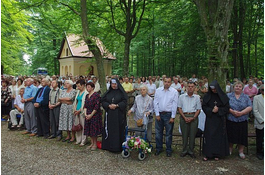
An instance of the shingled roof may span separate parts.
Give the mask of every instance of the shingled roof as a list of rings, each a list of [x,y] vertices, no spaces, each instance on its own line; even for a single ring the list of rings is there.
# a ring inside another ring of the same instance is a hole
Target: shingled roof
[[[93,58],[94,56],[92,52],[90,51],[88,47],[84,41],[80,36],[73,34],[68,34],[63,40],[61,46],[58,56],[58,60],[59,59],[65,42],[66,41],[67,43],[72,56],[73,57],[74,57]],[[96,40],[97,45],[99,48],[103,57],[104,58],[112,60],[114,60],[116,59],[105,47],[100,39],[96,37],[92,37]]]

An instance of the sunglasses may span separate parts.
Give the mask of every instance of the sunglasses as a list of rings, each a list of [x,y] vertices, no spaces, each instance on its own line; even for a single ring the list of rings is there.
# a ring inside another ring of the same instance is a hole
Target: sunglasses
[[[264,91],[264,89],[259,89],[262,91]]]

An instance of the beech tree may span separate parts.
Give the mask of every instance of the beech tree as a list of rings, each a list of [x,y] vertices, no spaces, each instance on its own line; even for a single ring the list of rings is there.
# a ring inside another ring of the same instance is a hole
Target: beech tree
[[[225,89],[225,85],[228,69],[228,63],[227,61],[229,44],[228,39],[228,32],[234,0],[194,0],[195,3],[198,9],[198,12],[200,16],[202,26],[204,30],[206,37],[207,41],[208,55],[209,62],[208,63],[208,78],[210,83],[215,78],[219,83],[222,88]]]
[[[123,70],[123,74],[128,77],[129,71],[129,62],[130,50],[130,46],[132,39],[136,37],[136,36],[139,31],[146,5],[146,0],[130,0],[126,1],[124,0],[120,0],[115,3],[115,1],[109,0],[107,0],[108,5],[110,9],[111,17],[110,27],[111,27],[120,35],[124,37],[124,51]],[[118,20],[114,17],[118,14],[115,13],[119,13],[123,14]],[[140,15],[136,16],[138,11],[139,11]],[[125,23],[125,29],[123,28]],[[120,20],[120,22],[116,21]]]

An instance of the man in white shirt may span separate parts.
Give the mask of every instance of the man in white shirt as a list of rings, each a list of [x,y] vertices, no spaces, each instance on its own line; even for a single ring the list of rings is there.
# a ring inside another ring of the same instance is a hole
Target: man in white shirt
[[[188,80],[191,80],[193,82],[197,82],[198,80],[198,78],[196,78],[196,74],[193,74],[191,78]]]
[[[180,95],[179,100],[178,106],[178,110],[180,115],[180,125],[182,134],[183,146],[183,150],[180,156],[183,157],[189,154],[192,158],[196,158],[194,151],[195,139],[197,131],[198,125],[198,115],[200,114],[201,106],[200,99],[199,95],[194,94],[195,87],[195,83],[191,81],[187,83],[187,93]],[[189,141],[189,145],[188,147],[188,143]]]
[[[11,124],[12,123],[11,129],[15,129],[16,127],[19,129],[20,129],[23,123],[24,107],[24,103],[21,102],[21,98],[23,97],[24,91],[26,89],[22,88],[21,88],[19,92],[19,96],[18,94],[15,99],[14,104],[15,109],[11,110],[10,113]],[[18,122],[17,120],[17,116],[15,115],[20,114],[21,118],[20,117],[19,125],[17,126]]]
[[[174,78],[174,83],[172,83],[171,87],[177,90],[180,96],[181,92],[181,89],[182,91],[181,84],[178,82],[178,78]]]
[[[174,121],[177,109],[178,97],[178,91],[171,87],[171,78],[164,78],[164,86],[157,89],[155,93],[154,102],[154,106],[156,117],[155,130],[156,134],[155,139],[156,137],[156,151],[155,155],[159,155],[161,152],[163,148],[163,133],[164,127],[166,130],[166,153],[167,157],[171,157],[172,153],[171,145],[172,143],[172,134],[174,125]]]

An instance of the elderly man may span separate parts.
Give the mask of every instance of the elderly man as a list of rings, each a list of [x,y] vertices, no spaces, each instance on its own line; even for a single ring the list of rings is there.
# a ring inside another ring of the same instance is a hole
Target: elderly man
[[[174,81],[173,79],[174,83],[172,83],[171,87],[177,90],[180,96],[182,88],[180,83],[178,82],[178,78],[174,78]]]
[[[187,85],[187,93],[180,95],[179,100],[178,106],[178,110],[180,115],[180,126],[182,134],[183,146],[183,150],[180,156],[183,157],[189,154],[192,158],[196,158],[194,151],[195,139],[197,131],[198,125],[198,115],[200,114],[201,106],[200,99],[199,95],[194,94],[195,87],[195,83],[191,81],[189,81]],[[189,148],[188,145],[188,139],[189,141]]]
[[[17,95],[15,99],[14,104],[15,109],[11,110],[10,113],[11,122],[12,124],[11,129],[15,129],[17,126],[17,129],[20,129],[23,123],[24,107],[24,103],[21,102],[21,100],[23,96],[24,92],[24,88],[21,88],[19,91],[19,95]],[[19,125],[17,125],[18,123],[16,115],[19,114],[20,114],[21,117],[20,118]]]
[[[256,140],[257,154],[257,158],[261,160],[263,160],[264,156],[264,145],[263,147],[264,139],[264,85],[262,85],[261,84],[260,89],[261,94],[254,97],[253,104],[253,114],[255,117],[254,124],[255,129],[256,127]]]
[[[22,134],[30,134],[30,136],[35,136],[37,132],[37,123],[34,111],[34,106],[32,102],[38,90],[38,88],[33,85],[34,81],[32,78],[29,78],[25,80],[25,87],[26,85],[25,91],[21,100],[22,103],[24,103],[24,115],[26,130],[27,131]]]
[[[128,77],[127,76],[124,80],[126,81],[123,83],[122,82],[122,86],[127,94],[129,94],[133,92],[133,86],[129,81]]]
[[[62,131],[58,130],[59,124],[59,119],[61,103],[58,100],[62,90],[58,88],[58,82],[57,80],[53,80],[51,84],[52,88],[49,95],[49,108],[50,120],[51,136],[48,138],[51,139],[57,137],[57,139],[59,142],[62,138]]]
[[[171,78],[164,78],[164,86],[157,89],[155,93],[154,100],[154,108],[156,116],[155,129],[156,137],[155,135],[156,143],[156,151],[155,155],[159,155],[161,152],[163,148],[163,133],[164,127],[166,130],[166,153],[167,157],[171,157],[172,153],[172,147],[171,149],[172,139],[172,134],[174,125],[174,121],[177,109],[178,97],[178,91],[171,87]]]
[[[50,133],[49,113],[49,109],[48,107],[49,101],[49,97],[50,89],[48,85],[49,81],[47,78],[43,78],[41,82],[42,87],[40,88],[32,101],[34,104],[35,109],[35,113],[37,120],[37,131],[38,137],[44,136],[45,140],[46,139],[49,137]]]

